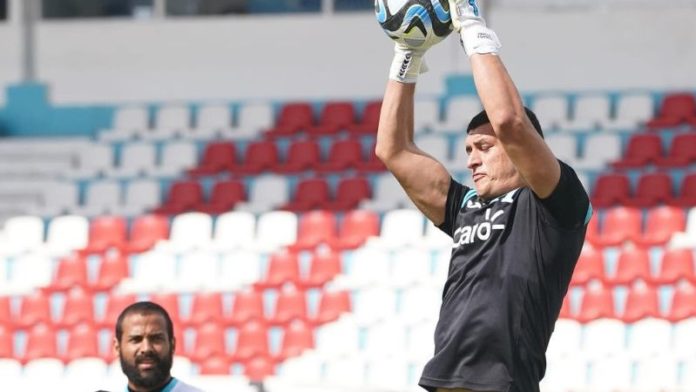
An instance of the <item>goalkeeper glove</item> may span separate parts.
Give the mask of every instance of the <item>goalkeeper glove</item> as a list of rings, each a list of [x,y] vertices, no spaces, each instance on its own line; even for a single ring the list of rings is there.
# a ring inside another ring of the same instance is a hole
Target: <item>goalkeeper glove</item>
[[[477,0],[449,0],[450,12],[454,29],[460,33],[460,42],[465,51],[468,56],[475,54],[498,54],[501,44],[495,32],[491,29],[487,27],[484,19],[481,15],[480,8],[477,3]]]

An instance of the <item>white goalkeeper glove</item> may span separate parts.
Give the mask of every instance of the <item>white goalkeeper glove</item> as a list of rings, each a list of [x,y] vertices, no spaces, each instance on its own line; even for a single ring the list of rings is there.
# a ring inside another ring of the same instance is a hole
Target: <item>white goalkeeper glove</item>
[[[480,8],[477,3],[477,0],[449,0],[450,12],[454,29],[459,32],[461,44],[469,57],[475,54],[498,54],[499,50],[502,46],[495,32],[491,29],[487,27],[484,19],[481,15]]]
[[[389,78],[403,83],[416,83],[419,74],[427,72],[427,66],[423,57],[427,49],[428,48],[422,48],[414,49],[400,43],[396,43],[394,49],[395,53],[392,62],[389,73]]]

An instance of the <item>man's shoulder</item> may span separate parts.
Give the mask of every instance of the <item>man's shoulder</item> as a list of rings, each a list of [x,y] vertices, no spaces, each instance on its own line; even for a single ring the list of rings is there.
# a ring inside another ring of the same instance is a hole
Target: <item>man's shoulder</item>
[[[178,379],[174,379],[174,382],[172,383],[172,387],[173,388],[168,391],[162,391],[165,392],[203,392],[203,390],[191,385],[184,382]]]

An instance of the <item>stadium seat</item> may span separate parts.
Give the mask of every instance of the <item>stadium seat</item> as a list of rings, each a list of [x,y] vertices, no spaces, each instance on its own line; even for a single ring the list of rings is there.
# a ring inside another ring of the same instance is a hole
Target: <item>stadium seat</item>
[[[379,286],[373,286],[358,290],[353,296],[353,316],[357,324],[364,327],[373,325],[393,319],[396,314],[397,295],[395,291],[391,289]]]
[[[12,308],[10,304],[12,298],[8,296],[0,296],[0,326],[5,326],[10,327],[13,321],[13,315]],[[0,355],[0,359],[4,356]]]
[[[621,249],[619,254],[615,273],[610,276],[606,279],[610,284],[619,285],[628,285],[638,280],[651,283],[653,282],[650,267],[650,257],[648,251],[644,249],[630,245]]]
[[[163,145],[160,162],[149,174],[150,176],[165,177],[169,178],[183,174],[189,169],[195,166],[198,160],[198,153],[196,145],[190,141],[175,141],[173,142],[167,142]]]
[[[373,195],[372,199],[361,202],[360,208],[386,213],[388,211],[403,208],[411,208],[414,204],[408,197],[406,193],[398,182],[391,173],[386,173],[378,176],[374,179]]]
[[[91,293],[81,288],[77,287],[67,292],[64,303],[61,317],[56,321],[55,326],[62,328],[71,328],[81,323],[85,323],[92,324],[95,316],[94,311],[93,297]]]
[[[268,338],[268,328],[264,323],[257,321],[249,321],[239,327],[237,337],[237,343],[232,356],[233,360],[238,361],[245,362],[257,357],[270,357]]]
[[[85,358],[95,358],[100,356],[98,345],[98,339],[97,332],[90,323],[79,323],[70,328],[67,340],[67,344],[65,352],[62,356],[62,360],[66,363]]]
[[[382,172],[386,171],[386,167],[382,161],[376,156],[375,149],[375,145],[372,145],[368,151],[365,159],[356,163],[356,168],[360,174],[365,174]]]
[[[292,320],[299,320],[303,321],[307,320],[308,316],[306,296],[304,291],[299,290],[294,287],[290,287],[279,290],[276,299],[275,305],[267,320],[270,326],[281,326],[286,328]]]
[[[482,110],[481,102],[477,96],[465,95],[452,97],[448,100],[445,107],[445,111],[444,122],[441,123],[434,127],[433,131],[450,132],[460,132],[463,128],[464,130],[471,119]]]
[[[359,176],[361,177],[351,177],[341,178],[338,183],[336,188],[335,197],[331,200],[323,205],[324,208],[334,211],[346,211],[356,209],[362,201],[371,199],[371,188],[368,181],[365,177]]]
[[[604,258],[601,250],[596,249],[592,246],[585,245],[582,249],[575,267],[570,283],[573,285],[583,285],[593,280],[605,281],[606,277]]]
[[[198,181],[190,180],[176,180],[170,187],[165,202],[159,207],[154,210],[155,213],[160,214],[168,214],[172,215],[181,213],[192,210],[204,200],[203,189],[201,185]]]
[[[79,208],[79,191],[78,184],[72,181],[67,181],[56,179],[45,186],[42,197],[42,202],[39,206],[32,210],[26,210],[24,211],[43,216],[54,216],[64,214],[75,214]]]
[[[41,324],[51,324],[53,323],[50,306],[49,296],[39,291],[36,291],[28,295],[22,296],[17,317],[14,322],[17,327],[22,328],[28,328],[34,325]]]
[[[100,264],[96,280],[90,284],[88,288],[95,291],[104,291],[109,292],[129,276],[129,270],[128,261],[125,255],[115,252],[104,255]]]
[[[182,136],[199,140],[210,140],[231,133],[233,119],[230,106],[225,103],[209,103],[199,107],[197,112],[195,126],[192,131]]]
[[[685,176],[681,182],[679,190],[676,195],[672,200],[668,201],[668,205],[669,204],[685,208],[688,207],[696,207],[696,173],[690,173]]]
[[[250,142],[246,147],[242,161],[231,169],[233,174],[244,175],[256,175],[269,170],[278,165],[279,159],[278,147],[274,141],[255,140]]]
[[[233,210],[237,203],[241,202],[246,200],[246,192],[243,182],[236,180],[223,180],[215,183],[213,186],[212,192],[208,201],[197,205],[195,210],[213,215],[221,214]]]
[[[137,301],[136,295],[132,294],[126,294],[115,292],[110,292],[107,297],[104,312],[101,318],[96,318],[95,323],[97,327],[102,328],[112,329],[114,326],[120,313],[129,305]]]
[[[275,164],[272,168],[273,171],[280,174],[295,174],[314,169],[322,161],[320,147],[317,141],[311,140],[296,140],[291,143],[287,151],[285,159]]]
[[[566,131],[593,131],[598,129],[609,120],[611,107],[610,103],[609,96],[605,94],[599,95],[580,95],[575,99],[572,118],[570,120],[560,124],[561,130]]]
[[[171,227],[168,240],[163,240],[157,243],[157,250],[167,251],[180,254],[190,250],[202,249],[208,246],[212,239],[213,225],[213,221],[211,216],[205,213],[199,212],[187,212],[175,216],[172,220]]]
[[[101,216],[95,218],[90,222],[88,242],[86,247],[80,251],[84,254],[97,253],[102,253],[113,248],[122,250],[125,245],[127,240],[127,224],[125,218],[118,216]]]
[[[630,181],[627,175],[619,173],[609,173],[599,175],[593,188],[591,200],[593,206],[597,208],[601,208],[613,206],[619,204],[624,204],[631,196],[631,188]]]
[[[333,251],[329,248],[318,248],[312,253],[310,263],[309,271],[307,275],[300,280],[300,286],[305,289],[312,288],[319,288],[332,280],[341,273],[342,269],[341,258],[341,253]]]
[[[164,252],[153,249],[142,253],[135,257],[132,274],[129,278],[122,280],[117,289],[132,293],[143,293],[160,291],[170,287],[176,279],[176,255],[169,252]]]
[[[342,315],[350,312],[352,307],[349,293],[346,291],[322,290],[317,312],[310,320],[315,325],[319,325],[329,323],[338,320]]]
[[[244,376],[249,379],[251,383],[259,383],[275,374],[275,364],[272,358],[267,355],[260,355],[250,359],[243,364],[244,368]]]
[[[62,386],[67,390],[78,390],[82,388],[89,390],[98,390],[105,385],[105,380],[108,380],[107,368],[107,364],[104,359],[96,357],[79,357],[66,364],[63,376],[63,381]]]
[[[337,233],[337,220],[336,215],[331,212],[322,210],[313,210],[300,215],[296,242],[289,247],[294,251],[311,250],[322,244],[329,244],[336,241]]]
[[[196,328],[195,341],[193,348],[188,356],[195,361],[203,361],[208,358],[228,355],[226,348],[225,336],[225,332],[221,325],[213,321],[209,321],[204,323]]]
[[[646,216],[645,227],[643,231],[634,234],[633,240],[637,245],[646,247],[653,246],[658,246],[665,245],[670,239],[675,232],[684,232],[686,224],[686,216],[681,208],[662,205],[663,206],[654,207],[648,210]]]
[[[627,333],[626,353],[633,359],[641,361],[649,358],[662,356],[669,353],[672,335],[672,324],[667,320],[655,318],[641,318],[633,323]],[[643,313],[649,317],[653,315],[645,313]],[[629,298],[631,297],[631,293],[629,293]]]
[[[220,276],[220,270],[218,261],[219,255],[212,252],[201,250],[190,250],[181,256],[178,262],[177,274],[176,279],[169,287],[174,290],[182,292],[197,292],[211,288]]]
[[[391,287],[400,288],[406,288],[411,287],[417,284],[424,284],[429,282],[431,265],[430,251],[412,246],[403,246],[395,251],[392,257],[391,268],[391,273],[386,280]]]
[[[136,217],[133,222],[130,232],[129,239],[126,249],[129,253],[139,253],[150,249],[156,245],[159,241],[169,238],[169,221],[166,216],[155,214],[149,214]]]
[[[273,288],[278,289],[287,283],[297,285],[300,280],[300,272],[298,254],[286,249],[281,249],[269,255],[268,266],[267,270],[262,279],[253,286],[259,289],[264,289]]]
[[[0,360],[7,358],[13,358],[15,357],[13,336],[11,328],[9,326],[9,322],[5,323],[3,319],[3,323],[0,324]],[[4,375],[1,369],[0,371],[0,376]]]
[[[632,197],[624,201],[624,205],[642,208],[648,208],[662,203],[666,203],[673,199],[673,192],[672,179],[669,174],[662,172],[656,172],[652,173],[643,173],[639,179],[636,190]]]
[[[650,93],[633,93],[629,94],[623,94],[618,97],[616,105],[615,117],[603,125],[603,128],[610,131],[633,131],[639,128],[649,119],[653,117],[653,99]]]
[[[89,223],[86,217],[75,215],[63,215],[52,218],[48,225],[48,230],[44,250],[49,255],[55,257],[65,255],[71,252],[85,248],[88,242]]]
[[[551,362],[561,358],[572,356],[577,354],[581,348],[582,326],[578,321],[569,319],[560,319],[556,321],[546,352],[547,356]]]
[[[27,362],[24,366],[23,371],[23,380],[22,385],[26,390],[37,391],[49,390],[60,384],[64,375],[65,367],[63,363],[60,359],[53,357],[40,357]]]
[[[355,139],[344,139],[342,140],[338,140],[331,144],[326,160],[314,165],[314,168],[317,173],[333,173],[345,171],[356,168],[358,163],[362,161],[362,146],[359,140]]]
[[[673,168],[683,167],[695,162],[696,162],[696,132],[676,134],[672,140],[666,156],[656,160],[656,162],[659,167]]]
[[[247,103],[241,106],[239,110],[237,122],[230,133],[223,136],[227,138],[235,140],[251,140],[255,139],[266,129],[270,128],[273,124],[273,110],[270,104],[262,102],[255,102],[253,103]]]
[[[590,360],[596,360],[614,354],[614,355],[622,353],[625,347],[626,325],[622,321],[615,319],[604,319],[596,319],[588,323],[583,326],[583,337],[580,355],[585,357]]]
[[[442,288],[440,287],[427,284],[423,285],[413,284],[415,285],[403,288],[400,298],[398,313],[398,322],[404,326],[410,328],[420,323],[430,323],[434,326],[438,318],[442,301]]]
[[[240,248],[247,244],[254,242],[256,234],[256,218],[252,213],[244,211],[229,211],[218,216],[214,223],[214,231],[211,246],[215,250],[227,251]]]
[[[189,327],[196,327],[204,325],[206,323],[211,323],[220,324],[225,316],[222,295],[218,292],[194,292],[192,302],[188,318],[181,321]]]
[[[114,162],[115,158],[114,149],[110,144],[100,143],[91,143],[80,150],[77,166],[70,173],[71,177],[82,179],[87,179],[96,178],[105,175],[110,169],[114,167]]]
[[[655,279],[657,284],[674,284],[681,280],[689,280],[696,283],[696,276],[694,272],[694,256],[691,249],[665,249],[662,255],[660,265],[659,272]]]
[[[55,329],[48,324],[44,323],[38,323],[30,325],[28,332],[27,330],[26,342],[21,359],[24,363],[43,358],[58,358],[56,333]]]
[[[312,351],[305,351],[302,355],[289,358],[282,362],[277,380],[280,382],[279,386],[298,385],[321,385],[322,370],[323,362],[319,355]],[[271,390],[274,388],[273,379],[267,379],[263,384],[268,386]]]
[[[308,134],[313,137],[334,135],[341,131],[347,130],[349,126],[355,123],[355,111],[352,102],[327,102],[321,110],[317,124],[309,127],[307,129]]]
[[[94,216],[114,213],[122,204],[122,197],[121,186],[117,181],[111,180],[98,180],[89,183],[87,187],[84,202],[80,207],[75,209],[75,212],[87,216]]]
[[[378,236],[380,228],[380,220],[378,215],[374,212],[366,210],[354,210],[346,212],[339,225],[338,235],[335,241],[331,243],[331,247],[339,250],[354,249],[359,247],[363,244],[371,237]]]
[[[201,159],[197,166],[188,170],[187,173],[193,176],[207,176],[220,174],[226,172],[231,172],[238,165],[237,158],[237,151],[235,143],[219,141],[217,142],[211,142],[206,145]]]
[[[179,295],[175,293],[168,293],[160,292],[151,294],[149,300],[160,305],[166,310],[170,317],[174,326],[176,336],[177,331],[183,332],[183,328],[180,328],[181,322],[181,315],[179,301]],[[181,339],[176,339],[179,341],[184,341]]]
[[[450,161],[449,154],[449,142],[447,136],[440,134],[428,134],[424,135],[420,135],[416,138],[415,142],[417,146],[440,162],[447,166]]]
[[[289,246],[295,243],[297,239],[297,231],[298,219],[296,214],[288,211],[270,211],[262,214],[258,217],[257,224],[256,241],[251,244],[247,244],[247,247],[260,251],[271,252],[281,248]]]
[[[86,288],[88,286],[87,259],[76,252],[75,252],[59,259],[55,274],[51,283],[46,289],[48,292],[61,291],[66,291],[71,288],[76,287]]]
[[[592,215],[589,221],[587,226],[586,231],[585,241],[591,245],[597,247],[598,245],[598,239],[600,235],[599,220],[599,213],[595,211]]]
[[[382,247],[388,249],[396,249],[411,244],[417,243],[423,238],[425,220],[421,212],[415,209],[394,209],[385,213],[382,220],[379,237],[371,238],[365,246],[373,246]]]
[[[104,141],[122,141],[127,140],[133,137],[137,134],[141,134],[148,130],[150,126],[148,109],[143,106],[125,106],[117,108],[114,114],[112,125],[112,129],[103,131],[99,134],[99,138]]]
[[[384,322],[368,326],[365,331],[365,345],[361,353],[365,355],[366,359],[373,361],[378,360],[386,360],[389,356],[396,355],[403,356],[402,352],[407,343],[406,332],[406,328],[396,320],[385,320]]]
[[[216,355],[212,356],[203,358],[201,362],[199,362],[199,374],[204,375],[229,376],[231,372],[230,370],[231,362],[225,355]]]
[[[382,101],[373,101],[367,103],[364,108],[360,119],[355,123],[348,125],[347,129],[350,134],[355,135],[363,135],[376,134],[381,110]]]
[[[655,164],[664,155],[660,135],[649,133],[638,133],[631,136],[622,158],[612,163],[612,166],[617,169],[639,168],[651,164]]]
[[[0,255],[15,256],[32,250],[40,246],[44,241],[44,222],[39,216],[23,215],[8,218],[4,223],[4,228],[3,232],[5,236],[5,240],[0,242]]]
[[[642,228],[642,213],[639,209],[628,207],[617,206],[606,210],[604,214],[600,236],[597,241],[599,246],[617,246],[623,244],[624,242],[631,241],[640,236]]]
[[[696,288],[692,283],[682,282],[676,285],[672,298],[670,309],[666,318],[674,323],[691,318],[696,317]]]
[[[541,96],[534,99],[531,109],[535,112],[541,124],[543,130],[547,133],[554,129],[558,129],[560,126],[568,121],[568,103],[566,97],[561,95],[548,95],[546,96]]]
[[[123,146],[118,160],[120,164],[112,169],[106,174],[111,177],[120,177],[127,178],[148,175],[156,165],[156,152],[155,145],[151,143],[139,142],[132,142]]]
[[[21,295],[28,294],[36,289],[48,286],[53,278],[52,258],[48,256],[35,253],[16,256],[10,265],[9,278],[3,286],[1,291],[6,295]]]
[[[322,357],[331,360],[326,362],[334,362],[336,359],[348,357],[357,352],[359,345],[360,336],[359,327],[353,318],[348,316],[343,316],[334,322],[328,323],[316,329],[315,342],[316,352]]]
[[[582,156],[577,159],[574,166],[575,170],[603,170],[607,164],[620,158],[622,153],[621,139],[620,134],[600,132],[586,135]]]
[[[260,254],[254,251],[240,250],[234,250],[230,251],[226,251],[220,264],[220,271],[218,277],[206,285],[209,287],[219,287],[220,290],[236,290],[250,286],[261,278],[261,265]]]
[[[291,103],[286,104],[282,107],[277,119],[274,127],[269,129],[264,132],[264,136],[268,138],[283,137],[288,137],[297,135],[298,133],[305,132],[314,124],[314,118],[312,106],[309,103],[301,102]]]
[[[580,309],[577,316],[578,321],[585,323],[602,318],[615,318],[614,301],[612,290],[606,287],[601,283],[587,285],[582,298]]]
[[[672,338],[672,343],[670,347],[672,353],[675,359],[684,360],[684,359],[688,360],[693,357],[693,348],[696,343],[696,336],[693,332],[696,327],[696,318],[692,317],[676,320],[669,320],[673,322]]]
[[[126,186],[124,203],[115,213],[124,215],[130,217],[136,216],[147,212],[161,204],[160,186],[160,182],[153,179],[144,179],[130,180]]]
[[[440,113],[439,100],[432,98],[424,98],[416,101],[414,105],[414,133],[417,134],[428,131],[434,131],[439,126],[441,117]]]
[[[657,129],[668,128],[686,124],[696,125],[696,98],[692,93],[677,93],[667,94],[662,101],[658,112],[656,116],[647,122],[647,127],[651,129]]]
[[[389,276],[390,270],[390,263],[388,251],[385,249],[364,246],[359,248],[352,253],[348,270],[343,272],[333,283],[336,287],[349,289],[367,287],[381,283],[385,277]]]
[[[264,175],[255,177],[249,188],[248,201],[238,203],[236,209],[243,211],[247,211],[255,213],[264,213],[277,208],[289,200],[289,181],[286,176],[274,175]]]
[[[230,316],[226,321],[228,325],[239,327],[254,322],[262,322],[265,320],[263,300],[261,293],[253,290],[247,290],[243,291],[235,292]]]
[[[558,133],[546,136],[545,139],[546,143],[557,158],[566,163],[573,166],[578,157],[578,144],[576,136],[571,134],[566,134]]]
[[[332,198],[327,180],[323,178],[307,178],[298,181],[293,197],[286,203],[278,207],[279,209],[291,211],[298,213],[305,212],[316,209],[322,209]]]
[[[622,355],[608,356],[596,359],[592,363],[588,377],[588,384],[589,390],[600,392],[621,391],[630,390],[632,373],[632,362]]]
[[[658,294],[655,288],[644,282],[638,282],[630,287],[627,296],[623,313],[618,317],[626,323],[632,323],[645,318],[658,318],[662,317],[659,307],[658,300]]]
[[[688,248],[693,249],[696,245],[696,206],[689,208],[687,215],[687,221],[685,231],[681,232],[677,232],[672,235],[672,238],[668,244],[670,248]]]
[[[186,104],[170,103],[159,107],[155,115],[155,121],[154,126],[150,132],[146,134],[145,138],[152,140],[165,140],[183,136],[187,134],[191,133],[191,116],[190,109]]]

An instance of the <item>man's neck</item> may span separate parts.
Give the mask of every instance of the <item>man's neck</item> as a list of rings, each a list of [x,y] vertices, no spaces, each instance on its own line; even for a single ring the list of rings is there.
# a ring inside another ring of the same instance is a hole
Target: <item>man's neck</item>
[[[159,386],[152,389],[143,389],[139,387],[133,387],[131,383],[129,383],[127,388],[129,392],[160,392],[164,390],[173,380],[174,378],[170,376],[169,376],[164,383],[163,383]]]

